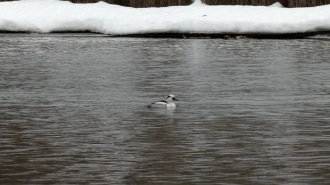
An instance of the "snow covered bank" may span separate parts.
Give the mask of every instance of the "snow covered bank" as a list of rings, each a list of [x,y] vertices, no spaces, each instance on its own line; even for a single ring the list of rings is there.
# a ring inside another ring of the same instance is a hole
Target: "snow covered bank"
[[[49,0],[20,0],[22,1],[4,2],[0,3],[0,31],[34,32],[43,33],[66,31],[89,31],[99,33],[112,35],[172,33],[223,34],[299,34],[309,32],[313,32],[330,31],[330,5],[307,8],[282,8],[277,4],[269,7],[261,6],[209,6],[199,3],[188,6],[183,6],[156,8],[140,8],[140,9],[108,4],[103,2],[92,4],[73,4],[67,1]]]

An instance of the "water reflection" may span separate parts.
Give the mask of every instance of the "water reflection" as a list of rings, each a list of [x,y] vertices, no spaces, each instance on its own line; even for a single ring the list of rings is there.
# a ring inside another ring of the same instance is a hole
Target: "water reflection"
[[[325,40],[197,40],[112,38],[100,37],[40,37],[0,36],[0,44],[0,102],[0,151],[0,180],[1,184],[110,184],[288,184],[328,184],[330,149],[328,145],[330,132],[329,99],[330,88],[328,57],[329,42]],[[172,92],[180,99],[176,110],[149,109],[146,105]]]

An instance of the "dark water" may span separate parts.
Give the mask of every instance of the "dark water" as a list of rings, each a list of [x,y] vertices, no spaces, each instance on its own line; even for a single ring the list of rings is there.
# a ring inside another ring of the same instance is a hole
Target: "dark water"
[[[303,185],[330,184],[330,40],[208,40],[148,39],[97,37],[29,36],[23,35],[0,35],[0,184],[142,184],[200,184]],[[181,100],[174,111],[147,108],[148,104],[163,97],[172,92]]]

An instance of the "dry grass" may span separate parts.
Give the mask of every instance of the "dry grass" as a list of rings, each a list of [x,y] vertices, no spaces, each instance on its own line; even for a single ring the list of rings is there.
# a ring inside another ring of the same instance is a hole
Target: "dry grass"
[[[209,5],[263,5],[267,6],[274,3],[278,1],[279,2],[286,7],[310,7],[328,4],[330,4],[330,0],[201,0],[205,3]],[[93,3],[97,2],[102,1],[112,4],[116,4],[124,6],[137,7],[161,7],[168,6],[187,5],[191,4],[191,0],[68,0],[74,3]],[[5,1],[14,1],[12,0],[0,0],[0,2]]]
[[[159,7],[170,6],[187,5],[191,4],[191,0],[131,0],[130,2],[130,6],[133,7]]]
[[[254,6],[262,5],[267,6],[272,4],[276,2],[280,2],[280,3],[285,6],[289,5],[287,3],[288,0],[204,0],[204,3],[211,5],[256,5]]]
[[[330,4],[330,0],[203,0],[206,4],[213,5],[258,5],[263,5],[267,6],[272,4],[276,2],[280,2],[283,6],[288,7],[310,7],[328,4]]]
[[[330,0],[288,0],[289,2],[289,7],[310,7],[317,6],[321,5],[330,4]]]
[[[105,2],[112,4],[116,4],[124,6],[137,7],[161,7],[170,6],[187,5],[191,4],[191,0],[102,0]],[[101,0],[70,0],[71,2],[76,3],[94,3],[99,1]]]

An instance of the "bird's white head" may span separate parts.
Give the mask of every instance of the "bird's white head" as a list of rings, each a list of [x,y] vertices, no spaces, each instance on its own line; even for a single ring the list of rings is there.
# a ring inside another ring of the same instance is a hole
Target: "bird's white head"
[[[165,100],[168,102],[176,101],[180,101],[172,94],[171,94],[167,96],[166,96]]]

